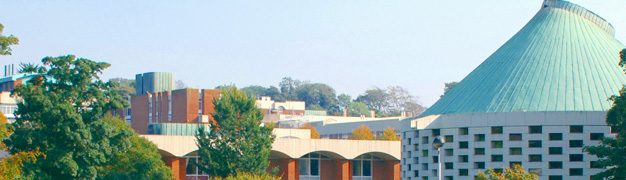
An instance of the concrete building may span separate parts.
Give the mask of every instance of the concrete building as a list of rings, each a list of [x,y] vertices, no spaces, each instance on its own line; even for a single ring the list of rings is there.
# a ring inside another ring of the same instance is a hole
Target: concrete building
[[[213,98],[219,98],[219,89],[189,89],[181,89],[170,91],[159,92],[133,96],[131,100],[132,118],[131,127],[141,134],[148,134],[150,127],[156,128],[156,124],[163,123],[208,123],[210,118],[211,113],[214,113],[214,109]]]
[[[500,170],[512,164],[521,164],[527,170],[538,175],[540,180],[585,179],[601,171],[594,164],[597,158],[582,151],[584,145],[596,146],[603,137],[614,136],[605,122],[606,111],[613,105],[607,99],[618,92],[626,81],[623,70],[618,66],[619,51],[626,47],[614,39],[614,31],[611,25],[601,17],[577,5],[562,0],[545,0],[538,13],[521,30],[419,117],[402,121],[402,179],[437,179],[438,155],[432,144],[434,136],[441,136],[446,140],[441,153],[443,166],[442,175],[445,179],[471,179],[479,172],[491,167]]]
[[[256,106],[260,108],[263,112],[263,113],[271,115],[271,114],[282,115],[280,114],[287,115],[303,115],[305,112],[305,102],[303,101],[292,101],[278,102],[271,99],[271,97],[267,96],[262,96],[261,99],[256,100]]]
[[[269,159],[270,165],[268,172],[275,167],[279,167],[279,174],[285,180],[400,180],[400,141],[343,140],[319,139],[310,139],[310,131],[305,129],[282,129],[278,128],[273,131],[277,138],[272,145],[271,155]],[[177,179],[186,180],[209,179],[208,175],[200,173],[197,168],[191,162],[199,160],[196,154],[197,147],[194,136],[174,136],[152,135],[142,135],[156,144],[167,166],[171,167]]]
[[[147,72],[149,73],[137,74],[136,77],[136,95],[143,95],[149,93],[154,93],[158,92],[171,91],[175,89],[174,80],[174,73],[158,72]]]

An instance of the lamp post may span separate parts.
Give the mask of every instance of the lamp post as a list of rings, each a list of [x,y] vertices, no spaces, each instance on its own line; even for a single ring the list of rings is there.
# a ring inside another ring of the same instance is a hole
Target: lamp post
[[[442,178],[442,165],[441,158],[442,160],[441,153],[441,147],[444,145],[445,141],[441,136],[436,136],[433,141],[433,145],[438,151],[438,179],[441,180]]]

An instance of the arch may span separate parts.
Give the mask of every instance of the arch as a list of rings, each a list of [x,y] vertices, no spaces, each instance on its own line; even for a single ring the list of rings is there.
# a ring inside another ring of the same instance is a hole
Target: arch
[[[347,158],[340,154],[336,152],[325,150],[315,150],[317,151],[312,151],[299,155],[298,158],[299,158],[308,154],[313,153],[317,153],[323,155],[324,155],[331,158],[332,159],[347,159]]]
[[[272,149],[270,152],[270,158],[272,155],[277,157],[281,159],[291,159],[292,157],[283,152],[276,150]]]
[[[375,151],[369,151],[371,152],[366,152],[358,155],[350,159],[354,159],[360,156],[368,154],[371,155],[381,158],[385,160],[400,160],[400,159],[390,154],[385,152]]]
[[[166,150],[160,149],[158,149],[158,153],[163,157],[176,157],[175,155],[171,153]]]

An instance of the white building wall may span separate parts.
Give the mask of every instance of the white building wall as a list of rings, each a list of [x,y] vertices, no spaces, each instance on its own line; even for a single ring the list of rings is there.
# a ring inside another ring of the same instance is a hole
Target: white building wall
[[[588,179],[592,175],[603,170],[590,168],[590,162],[598,159],[594,156],[582,152],[582,147],[570,147],[570,140],[582,140],[584,146],[597,145],[599,141],[590,139],[591,133],[602,133],[606,137],[615,137],[610,132],[610,127],[605,125],[605,112],[509,112],[507,113],[479,113],[438,115],[403,121],[402,138],[402,179],[436,179],[438,164],[432,159],[437,157],[437,150],[433,148],[432,143],[434,137],[433,130],[439,130],[442,137],[452,136],[454,141],[445,143],[442,149],[442,162],[451,164],[453,168],[443,170],[443,179],[470,179],[477,175],[479,171],[483,171],[488,168],[504,169],[512,162],[521,162],[525,170],[540,170],[539,180],[558,179]],[[583,133],[570,133],[570,126],[583,126]],[[529,133],[529,126],[541,126],[542,133]],[[562,148],[562,154],[549,154],[549,147]],[[550,140],[550,133],[562,133],[562,140]],[[522,134],[522,141],[510,141],[510,134]],[[550,169],[549,162],[562,162],[562,168]],[[535,162],[530,162],[529,155],[541,155],[541,161]],[[511,155],[511,148],[522,148],[522,155]],[[492,148],[492,141],[503,141],[502,148]],[[541,147],[529,147],[529,141],[541,141]],[[570,155],[582,155],[582,161],[570,161]],[[502,127],[502,134],[492,134],[492,127]],[[492,161],[492,155],[502,155],[502,162],[497,162]],[[582,175],[570,175],[570,168],[573,172],[582,168]],[[476,148],[484,148],[484,155],[476,155]],[[476,135],[484,135],[484,141],[476,141]],[[468,148],[459,148],[460,142],[467,142]],[[468,162],[461,162],[460,156],[468,156]],[[465,127],[468,131],[467,136],[460,133]],[[486,168],[480,168],[476,166],[484,162]],[[452,151],[453,155],[447,155],[445,150]]]

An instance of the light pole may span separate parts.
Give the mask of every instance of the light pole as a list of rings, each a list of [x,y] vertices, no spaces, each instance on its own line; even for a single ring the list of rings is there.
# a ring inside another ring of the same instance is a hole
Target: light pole
[[[438,151],[438,179],[441,180],[442,180],[442,163],[441,158],[442,160],[441,153],[441,147],[444,145],[445,141],[441,136],[436,136],[433,141],[433,145]]]

